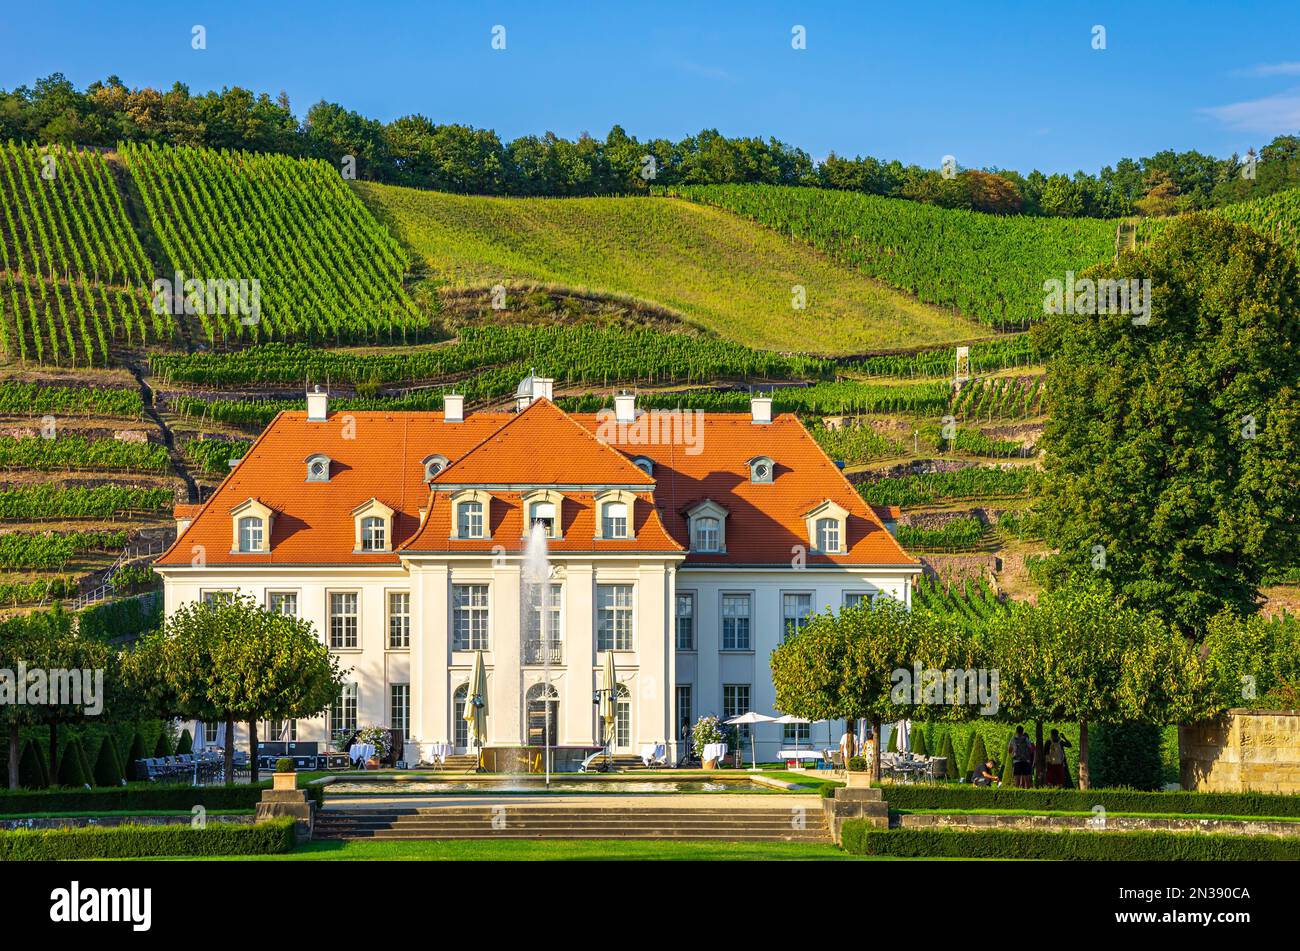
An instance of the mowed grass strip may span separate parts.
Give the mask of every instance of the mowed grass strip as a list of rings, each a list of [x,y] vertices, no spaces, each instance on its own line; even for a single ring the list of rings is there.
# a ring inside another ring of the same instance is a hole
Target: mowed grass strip
[[[367,183],[355,183],[364,200],[394,226],[407,246],[425,261],[431,273],[457,287],[476,287],[516,281],[538,282],[628,297],[663,307],[708,330],[757,348],[831,354],[938,344],[987,336],[987,328],[916,300],[839,265],[814,249],[723,210],[666,198],[502,198],[455,195]],[[806,290],[806,309],[798,310],[791,305],[796,285]]]

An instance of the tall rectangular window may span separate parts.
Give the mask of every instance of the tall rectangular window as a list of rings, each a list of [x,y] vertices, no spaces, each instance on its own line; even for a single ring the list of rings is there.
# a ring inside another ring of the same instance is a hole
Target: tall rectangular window
[[[525,664],[562,663],[561,609],[562,589],[561,584],[550,584],[543,587],[535,592],[527,617],[527,635],[525,639]]]
[[[676,738],[680,740],[682,724],[684,723],[693,725],[692,684],[679,684],[676,688],[676,718],[675,722]]]
[[[410,684],[390,684],[390,723],[392,729],[402,731],[404,735],[409,735],[410,713]]]
[[[812,595],[808,593],[786,593],[782,595],[783,613],[783,638],[787,639],[798,633],[808,622],[812,613]]]
[[[750,684],[723,684],[723,720],[730,719],[749,711],[750,707]],[[742,724],[738,727],[741,737],[748,739],[750,730],[748,724]]]
[[[688,651],[695,650],[695,596],[693,592],[679,592],[676,597],[676,649]]]
[[[459,504],[458,509],[458,538],[484,538],[484,527],[483,506],[481,502],[475,501],[466,501]]]
[[[628,538],[628,507],[626,503],[618,502],[609,502],[604,505],[602,523],[602,537],[612,539]]]
[[[291,616],[298,616],[298,592],[267,592],[267,606],[272,612]]]
[[[351,732],[357,730],[358,687],[355,682],[344,685],[340,700],[330,707],[330,724],[332,733]]]
[[[855,608],[861,605],[865,602],[870,603],[871,597],[868,592],[858,591],[845,591],[843,597],[843,606],[846,608]]]
[[[803,745],[809,743],[811,734],[810,729],[810,724],[794,724],[788,723],[783,725],[783,744],[788,745]]]
[[[751,623],[750,600],[749,594],[734,594],[722,596],[722,650],[751,650],[750,627]]]
[[[489,621],[488,586],[483,584],[453,585],[453,651],[489,650]]]
[[[263,720],[259,728],[259,740],[267,742],[292,742],[297,740],[296,720]]]
[[[597,585],[597,651],[622,650],[633,650],[633,585]]]
[[[388,592],[388,647],[395,650],[408,649],[410,645],[410,592]]]
[[[354,592],[335,592],[330,594],[330,647],[334,649],[358,648],[358,594]]]

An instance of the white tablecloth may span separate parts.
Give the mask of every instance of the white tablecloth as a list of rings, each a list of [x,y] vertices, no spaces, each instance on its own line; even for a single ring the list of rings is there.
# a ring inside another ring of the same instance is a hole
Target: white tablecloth
[[[702,761],[719,760],[726,756],[728,748],[726,743],[711,743],[704,746],[702,756]]]
[[[358,760],[365,762],[375,755],[376,749],[375,744],[360,743],[356,744],[352,744],[349,749],[349,757],[355,764]]]
[[[437,742],[430,744],[429,750],[432,761],[438,764],[443,764],[449,755],[452,755],[452,748],[451,744],[444,742]]]
[[[646,743],[641,745],[639,752],[645,766],[649,766],[653,762],[663,760],[666,755],[666,748],[665,744]]]
[[[778,754],[779,760],[789,760],[810,761],[819,760],[823,758],[821,753],[814,750],[802,749],[781,749]]]

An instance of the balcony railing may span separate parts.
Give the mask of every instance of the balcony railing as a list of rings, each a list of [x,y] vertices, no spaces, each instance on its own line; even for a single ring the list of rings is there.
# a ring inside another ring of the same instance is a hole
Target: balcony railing
[[[532,639],[524,641],[524,663],[532,665],[549,664],[557,665],[562,663],[562,640],[546,640]]]

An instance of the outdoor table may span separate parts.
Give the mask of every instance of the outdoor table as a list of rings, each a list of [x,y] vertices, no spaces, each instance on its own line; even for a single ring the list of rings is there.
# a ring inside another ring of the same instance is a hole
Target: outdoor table
[[[452,748],[450,744],[445,742],[435,742],[430,745],[430,755],[434,763],[440,765],[445,764],[446,759],[452,752]]]
[[[707,763],[710,761],[719,761],[726,756],[728,748],[726,743],[710,743],[704,745],[701,758],[703,763]]]
[[[350,745],[349,752],[349,757],[353,763],[361,762],[363,764],[375,755],[376,749],[375,744],[361,743]]]
[[[814,750],[792,749],[783,749],[778,751],[778,758],[791,766],[804,761],[818,761],[823,759],[823,754]]]
[[[646,743],[641,745],[639,753],[644,765],[648,767],[654,761],[662,760],[666,754],[666,748],[664,744]]]

